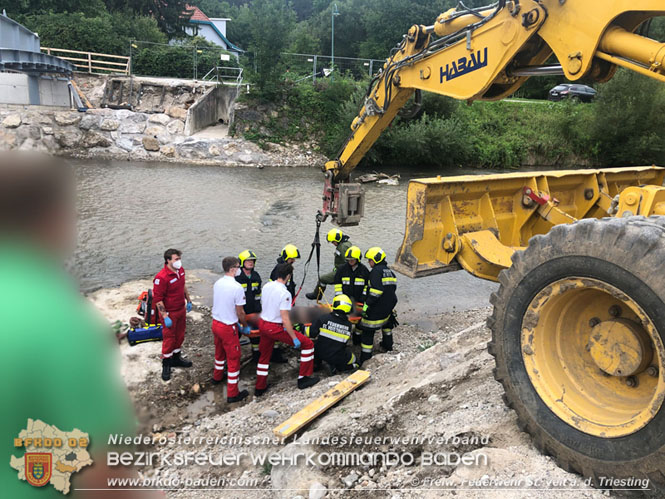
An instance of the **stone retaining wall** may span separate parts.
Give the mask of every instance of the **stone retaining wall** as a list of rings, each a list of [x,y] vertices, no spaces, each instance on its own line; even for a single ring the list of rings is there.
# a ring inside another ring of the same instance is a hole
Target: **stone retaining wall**
[[[310,150],[303,150],[296,146],[271,145],[266,151],[250,141],[230,137],[205,139],[185,136],[184,132],[186,115],[161,113],[151,114],[126,110],[92,109],[84,113],[41,106],[0,106],[0,150],[16,149],[30,151],[40,151],[62,156],[116,159],[138,161],[168,161],[231,166],[322,166],[326,158]]]

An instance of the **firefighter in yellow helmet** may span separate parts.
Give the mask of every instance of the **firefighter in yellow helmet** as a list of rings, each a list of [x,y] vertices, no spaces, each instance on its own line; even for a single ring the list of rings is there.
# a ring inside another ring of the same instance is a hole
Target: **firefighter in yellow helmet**
[[[396,289],[397,281],[395,274],[387,265],[385,252],[379,247],[372,247],[365,252],[365,257],[369,262],[371,268],[367,290],[367,295],[360,324],[361,334],[361,351],[360,364],[372,357],[374,333],[380,330],[382,331],[382,338],[381,345],[384,350],[391,351],[393,346],[392,330],[397,324],[394,312],[394,308],[397,303]]]
[[[235,278],[237,282],[241,284],[245,293],[246,303],[244,307],[247,322],[253,330],[258,329],[259,315],[261,311],[261,277],[255,269],[255,265],[257,258],[256,254],[250,250],[245,250],[238,255],[240,262],[240,272]],[[254,362],[258,362],[259,356],[259,343],[260,337],[249,337],[252,350],[252,358]]]
[[[317,338],[315,345],[314,360],[315,369],[320,367],[323,360],[328,364],[332,373],[356,370],[359,366],[355,356],[346,345],[352,333],[352,325],[348,318],[353,306],[351,299],[344,294],[336,295],[333,300],[331,313],[322,316],[316,319],[310,327],[309,334],[311,338]]]
[[[336,296],[343,294],[349,296],[352,300],[359,308],[363,307],[365,301],[370,272],[368,268],[361,262],[362,254],[361,250],[356,246],[352,246],[346,252],[345,256],[346,262],[342,267],[337,270],[334,281]],[[361,345],[361,337],[360,330],[355,329],[352,338],[354,345]]]
[[[271,281],[276,280],[277,265],[284,263],[294,264],[296,259],[300,259],[301,257],[300,252],[296,246],[292,244],[287,244],[282,250],[271,273],[270,278]],[[288,291],[291,293],[292,299],[295,298],[296,290],[295,277],[293,275],[286,286]]]
[[[344,234],[341,230],[334,228],[329,231],[326,238],[328,242],[335,246],[334,261],[334,266],[333,270],[320,276],[320,280],[317,285],[314,291],[305,295],[309,300],[316,300],[320,299],[325,291],[327,285],[334,284],[335,274],[340,268],[346,264],[345,254],[352,245],[348,236]]]

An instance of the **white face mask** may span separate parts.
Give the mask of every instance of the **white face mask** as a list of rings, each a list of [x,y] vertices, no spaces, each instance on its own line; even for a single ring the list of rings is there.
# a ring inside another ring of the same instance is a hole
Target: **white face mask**
[[[177,270],[181,269],[182,265],[182,261],[180,260],[176,260],[178,261],[173,262],[172,267]]]
[[[236,277],[241,275],[241,269],[239,268],[237,268],[235,274]]]

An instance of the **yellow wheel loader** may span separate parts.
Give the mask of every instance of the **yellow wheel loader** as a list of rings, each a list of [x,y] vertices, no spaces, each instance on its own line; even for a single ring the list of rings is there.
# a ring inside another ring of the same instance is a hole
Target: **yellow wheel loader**
[[[505,403],[516,411],[520,425],[542,451],[553,456],[563,468],[593,478],[595,485],[607,485],[600,477],[649,481],[651,490],[660,495],[665,489],[665,193],[663,182],[665,170],[654,166],[610,169],[427,178],[409,182],[405,236],[394,268],[407,276],[416,277],[463,269],[481,278],[500,282],[500,288],[491,298],[494,309],[488,323],[493,335],[488,349],[496,361],[495,377],[505,388]],[[336,160],[326,162],[323,213],[340,225],[356,225],[363,215],[364,195],[360,185],[350,182],[349,174],[414,93],[416,104],[423,90],[469,101],[501,99],[514,93],[530,76],[560,74],[571,80],[608,81],[619,66],[665,82],[665,44],[637,34],[638,28],[654,17],[665,16],[664,0],[503,0],[484,8],[468,9],[463,4],[440,15],[432,26],[413,25],[370,84],[361,110],[350,126],[352,131]]]

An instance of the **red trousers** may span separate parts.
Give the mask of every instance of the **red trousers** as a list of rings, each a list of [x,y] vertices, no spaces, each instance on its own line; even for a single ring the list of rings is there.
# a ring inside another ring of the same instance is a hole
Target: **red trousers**
[[[238,384],[240,371],[240,367],[241,353],[237,329],[237,325],[228,325],[213,319],[212,330],[214,336],[215,354],[215,362],[213,378],[218,381],[222,379],[225,363],[228,362],[227,369],[227,397],[233,397],[239,394]]]
[[[284,324],[268,322],[262,319],[259,321],[260,341],[259,348],[260,356],[257,366],[257,372],[256,389],[265,389],[267,386],[267,379],[269,368],[269,362],[273,351],[274,343],[280,341],[286,344],[294,346],[291,338],[282,325]],[[300,360],[299,379],[305,376],[310,376],[313,372],[314,344],[309,338],[295,331],[296,336],[301,344],[301,353]]]
[[[162,320],[163,329],[162,356],[164,358],[170,358],[175,353],[179,353],[184,340],[186,325],[186,308],[184,307],[178,311],[169,311],[169,317],[172,322],[172,326],[169,328],[163,325],[163,317]]]

